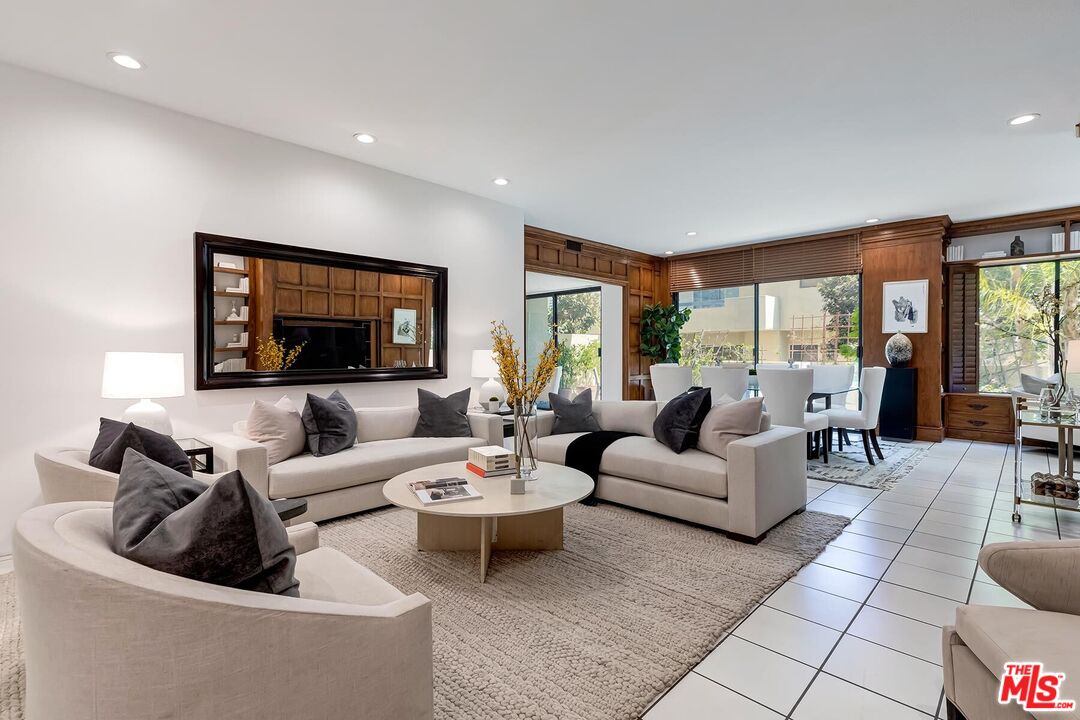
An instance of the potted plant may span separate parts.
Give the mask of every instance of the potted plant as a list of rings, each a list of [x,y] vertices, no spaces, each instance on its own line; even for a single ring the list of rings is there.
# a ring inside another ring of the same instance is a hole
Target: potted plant
[[[691,308],[679,309],[672,305],[655,304],[645,306],[642,311],[640,351],[643,356],[657,361],[649,368],[655,398],[660,402],[666,402],[691,386],[692,368],[679,366],[681,351],[681,330],[691,316]]]
[[[501,400],[496,396],[491,396],[484,404],[485,409],[490,413],[497,413],[502,405]]]

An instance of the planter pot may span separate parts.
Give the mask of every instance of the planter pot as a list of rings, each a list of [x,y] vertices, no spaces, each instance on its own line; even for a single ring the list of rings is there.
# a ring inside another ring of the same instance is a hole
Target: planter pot
[[[650,366],[650,373],[655,399],[662,404],[667,402],[689,389],[692,384],[692,368],[672,363],[662,363]]]

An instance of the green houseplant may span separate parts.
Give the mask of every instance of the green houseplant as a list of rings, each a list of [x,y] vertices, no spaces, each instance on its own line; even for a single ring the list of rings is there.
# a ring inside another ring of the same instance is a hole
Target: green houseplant
[[[681,350],[681,328],[690,320],[691,308],[678,309],[673,305],[645,305],[642,311],[640,351],[643,356],[651,358],[660,363],[679,363]]]

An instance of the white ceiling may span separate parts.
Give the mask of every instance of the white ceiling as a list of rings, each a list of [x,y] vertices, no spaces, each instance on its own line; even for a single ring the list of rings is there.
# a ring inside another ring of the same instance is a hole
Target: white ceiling
[[[1075,0],[814,0],[727,1],[561,0],[386,0],[378,2],[351,0],[0,0],[0,59],[217,121],[521,206],[530,224],[649,252],[682,251],[860,224],[871,215],[887,220],[949,212],[955,220],[1080,203],[1080,144],[1072,129],[1080,119],[1080,3]],[[125,71],[105,59],[106,51],[125,51],[147,65],[141,72]],[[1028,110],[1042,113],[1042,120],[1012,129],[1005,120]],[[351,138],[357,130],[375,134],[380,142],[362,147]],[[490,182],[501,174],[513,181],[503,189]]]

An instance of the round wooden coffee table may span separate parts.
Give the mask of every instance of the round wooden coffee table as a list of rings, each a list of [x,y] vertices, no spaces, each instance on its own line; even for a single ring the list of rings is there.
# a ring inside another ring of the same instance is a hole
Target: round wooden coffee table
[[[563,507],[580,500],[593,492],[594,482],[582,472],[556,464],[542,462],[538,479],[526,483],[526,494],[510,495],[510,476],[482,478],[468,471],[464,462],[452,462],[420,468],[397,476],[384,483],[383,494],[391,504],[417,512],[417,547],[419,551],[452,550],[480,550],[480,581],[485,581],[492,550],[557,550],[563,548]],[[482,498],[425,507],[409,487],[410,482],[439,479],[450,477],[464,478],[481,494]]]

